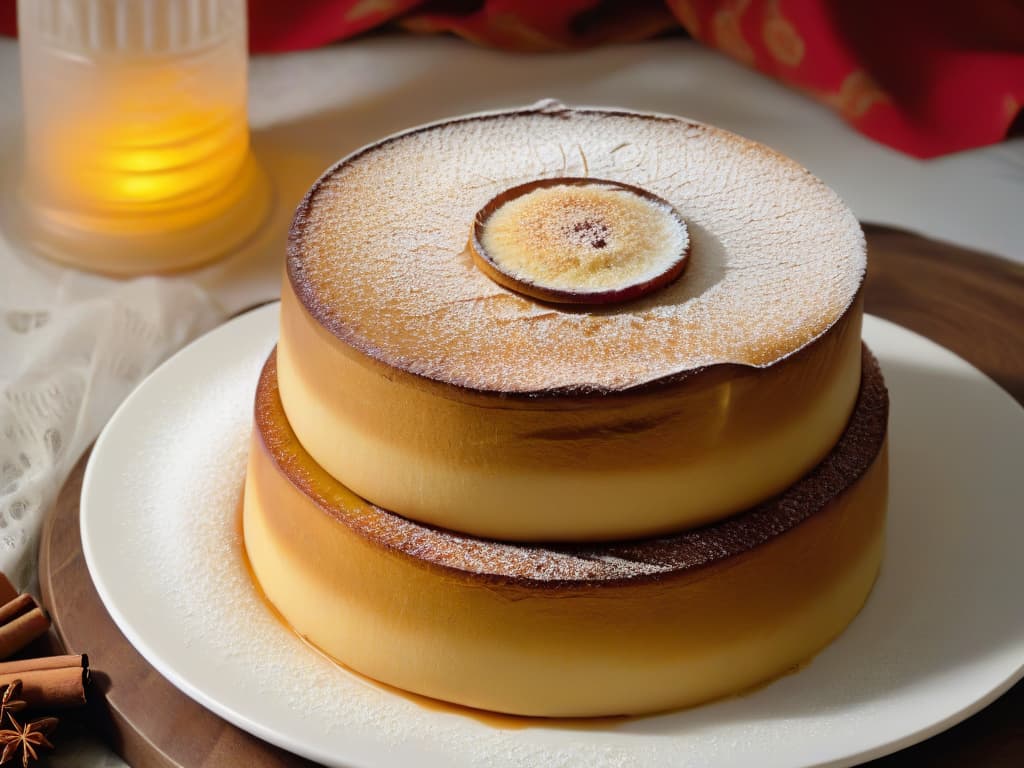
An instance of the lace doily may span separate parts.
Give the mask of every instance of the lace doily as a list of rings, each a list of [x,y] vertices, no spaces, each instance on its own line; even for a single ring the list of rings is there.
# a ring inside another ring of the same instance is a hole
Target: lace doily
[[[150,278],[120,283],[85,277],[70,279],[50,302],[17,304],[9,295],[0,297],[0,569],[22,590],[34,584],[38,537],[44,517],[73,467],[123,399],[162,359],[221,320],[222,313],[203,290],[183,280]]]

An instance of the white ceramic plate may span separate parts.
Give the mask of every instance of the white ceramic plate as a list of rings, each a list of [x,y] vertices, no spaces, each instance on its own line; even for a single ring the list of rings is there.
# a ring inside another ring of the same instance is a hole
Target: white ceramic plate
[[[325,764],[352,766],[623,766],[795,766],[850,765],[906,746],[955,724],[996,698],[1024,674],[1024,617],[1019,596],[1024,580],[1024,517],[1019,492],[1024,453],[1024,410],[987,378],[950,352],[904,329],[876,318],[866,318],[865,337],[881,360],[891,394],[891,507],[887,555],[879,581],[866,607],[844,634],[802,670],[748,695],[689,710],[580,730],[550,725],[505,730],[460,714],[430,710],[370,684],[324,660],[275,621],[255,594],[241,560],[237,515],[257,373],[277,337],[278,308],[275,304],[242,316],[204,337],[163,365],[123,404],[98,440],[86,474],[81,507],[83,550],[97,589],[117,625],[150,663],[181,690],[221,716],[267,741]]]

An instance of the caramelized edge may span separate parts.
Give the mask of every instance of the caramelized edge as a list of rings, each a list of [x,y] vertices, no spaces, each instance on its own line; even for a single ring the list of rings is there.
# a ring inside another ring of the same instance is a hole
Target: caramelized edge
[[[296,471],[294,464],[310,466],[324,475],[322,480],[344,486],[327,476],[301,447],[285,417],[276,382],[276,349],[272,351],[261,373],[255,399],[255,433],[276,469],[300,492],[331,517],[367,541],[423,567],[477,583],[548,590],[634,585],[688,576],[749,551],[796,527],[850,489],[880,457],[886,441],[889,401],[879,364],[867,347],[862,345],[862,377],[859,395],[849,423],[833,450],[807,475],[778,496],[716,524],[648,540],[604,543],[590,546],[548,546],[546,551],[593,559],[607,557],[642,562],[668,564],[664,572],[623,577],[544,580],[461,569],[433,558],[435,553],[419,548],[414,555],[382,536],[375,536],[352,520],[354,513],[328,501],[316,488],[317,479]],[[391,515],[396,514],[361,500],[370,514]],[[445,536],[445,530],[409,521],[421,529]],[[277,450],[282,446],[294,446],[291,458]],[[463,539],[475,538],[458,534]]]
[[[607,179],[584,177],[551,177],[532,181],[510,187],[491,198],[474,218],[468,248],[474,262],[480,270],[499,285],[533,299],[558,305],[573,304],[580,308],[597,307],[636,300],[672,283],[682,275],[689,262],[690,248],[688,225],[676,209],[666,200],[640,187]],[[619,288],[575,291],[553,288],[506,272],[493,258],[483,245],[483,232],[490,217],[506,203],[535,190],[558,186],[582,186],[603,185],[624,190],[661,206],[674,218],[687,236],[686,246],[662,272],[649,279],[635,281]]]

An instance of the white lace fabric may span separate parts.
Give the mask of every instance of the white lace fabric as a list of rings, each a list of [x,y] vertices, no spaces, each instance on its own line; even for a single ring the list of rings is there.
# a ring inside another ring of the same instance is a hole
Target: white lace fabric
[[[50,301],[21,303],[8,292],[0,297],[0,568],[21,590],[34,584],[38,538],[43,522],[67,476],[123,399],[166,357],[222,319],[223,313],[202,289],[184,280],[152,278],[121,282],[82,278],[79,285],[73,277]]]

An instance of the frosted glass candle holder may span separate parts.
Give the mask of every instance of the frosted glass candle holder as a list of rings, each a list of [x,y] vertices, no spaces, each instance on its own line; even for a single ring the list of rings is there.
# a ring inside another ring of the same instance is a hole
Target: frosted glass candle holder
[[[267,183],[251,154],[247,116],[247,38],[245,0],[18,0],[18,11],[25,126],[23,226],[32,245],[50,258],[90,270],[121,275],[182,270],[213,259],[240,245],[262,222],[270,205]]]

